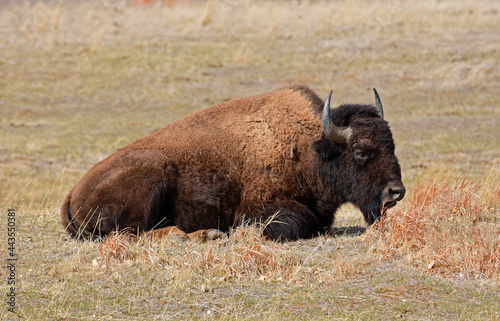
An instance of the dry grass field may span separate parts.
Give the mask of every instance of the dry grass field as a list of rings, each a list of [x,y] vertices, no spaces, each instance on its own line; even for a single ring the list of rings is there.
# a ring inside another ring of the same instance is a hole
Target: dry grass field
[[[0,253],[4,267],[0,271],[0,320],[358,320],[500,320],[500,2],[492,0],[403,0],[267,1],[193,0],[162,7],[161,3],[130,6],[128,1],[46,1],[7,1],[0,3]],[[377,225],[367,229],[360,213],[346,205],[338,214],[332,235],[288,243],[274,243],[260,238],[261,231],[251,226],[236,227],[228,238],[201,244],[171,238],[130,240],[126,235],[114,235],[102,243],[71,241],[58,223],[58,209],[64,197],[88,169],[121,146],[196,111],[225,100],[260,93],[291,84],[307,84],[323,97],[333,88],[335,105],[344,102],[372,103],[372,86],[378,88],[396,143],[408,196]],[[15,208],[16,230],[15,311],[9,312],[9,247],[7,237],[9,208]]]

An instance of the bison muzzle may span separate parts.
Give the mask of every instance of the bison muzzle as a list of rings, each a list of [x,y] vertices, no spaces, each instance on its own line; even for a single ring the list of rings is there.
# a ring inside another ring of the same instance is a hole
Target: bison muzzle
[[[233,100],[203,110],[136,140],[97,164],[78,182],[65,199],[61,212],[61,223],[70,234],[78,238],[90,238],[104,235],[117,230],[128,230],[132,233],[153,233],[164,235],[174,232],[192,238],[207,238],[215,237],[246,221],[266,223],[264,233],[268,238],[276,240],[293,240],[313,237],[325,232],[333,223],[335,213],[342,204],[349,202],[360,208],[367,223],[371,224],[404,197],[405,192],[391,131],[383,116],[382,104],[375,89],[375,105],[344,104],[330,110],[331,91],[325,103],[308,87],[294,86],[251,97]]]

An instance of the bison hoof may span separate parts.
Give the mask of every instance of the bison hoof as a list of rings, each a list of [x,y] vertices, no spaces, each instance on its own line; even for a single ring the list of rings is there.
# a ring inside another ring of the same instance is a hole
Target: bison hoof
[[[222,237],[226,234],[225,233],[219,230],[215,229],[211,229],[209,230],[201,230],[201,233],[196,236],[195,238],[191,237],[190,238],[194,240],[196,240],[200,242],[204,242],[221,238]]]
[[[215,240],[223,237],[224,235],[225,237],[225,233],[219,230],[215,229],[212,229],[207,231],[207,240]]]

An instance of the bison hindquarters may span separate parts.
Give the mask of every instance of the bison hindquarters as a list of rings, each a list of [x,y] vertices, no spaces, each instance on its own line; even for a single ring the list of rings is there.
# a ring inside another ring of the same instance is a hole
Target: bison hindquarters
[[[141,149],[139,150],[119,151],[96,165],[92,170],[88,172],[69,194],[63,204],[61,212],[61,222],[66,228],[69,233],[76,237],[103,236],[117,229],[127,228],[132,233],[142,230],[151,230],[160,224],[165,226],[169,223],[161,218],[168,218],[165,214],[170,210],[168,206],[170,202],[169,198],[175,195],[175,178],[177,174],[175,168],[164,154],[154,150]]]

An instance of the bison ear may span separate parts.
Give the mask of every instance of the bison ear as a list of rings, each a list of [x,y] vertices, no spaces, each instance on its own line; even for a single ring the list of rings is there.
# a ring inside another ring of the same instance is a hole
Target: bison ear
[[[326,162],[329,161],[333,160],[335,157],[339,156],[341,152],[339,148],[336,144],[327,139],[324,138],[313,142],[312,145],[314,151],[321,156],[322,160]]]

